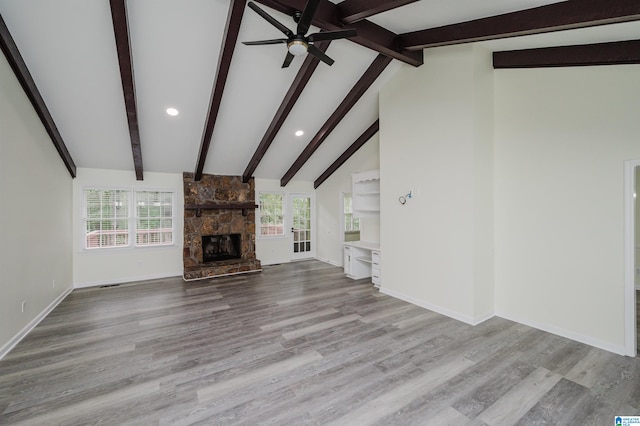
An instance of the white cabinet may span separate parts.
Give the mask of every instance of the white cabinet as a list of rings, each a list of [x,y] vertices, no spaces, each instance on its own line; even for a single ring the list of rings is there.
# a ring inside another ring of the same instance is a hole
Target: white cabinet
[[[354,279],[361,279],[371,277],[374,284],[379,287],[381,282],[380,275],[380,252],[378,244],[363,242],[353,242],[345,245],[344,250],[344,271],[347,277]]]
[[[372,170],[368,171],[355,173],[352,176],[353,215],[357,217],[374,214],[379,214],[380,208],[380,175],[379,170]]]
[[[345,275],[349,276],[350,275],[351,267],[350,268],[351,262],[351,250],[349,246],[345,246],[344,249],[344,256],[343,263],[344,271]]]
[[[380,287],[381,283],[381,279],[380,256],[380,250],[376,250],[371,252],[372,258],[371,270],[372,278],[372,282],[376,287]]]

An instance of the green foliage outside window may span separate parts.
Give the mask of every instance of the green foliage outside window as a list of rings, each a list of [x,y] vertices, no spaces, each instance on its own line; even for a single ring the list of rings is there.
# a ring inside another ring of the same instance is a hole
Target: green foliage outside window
[[[275,193],[260,193],[260,236],[279,236],[284,235],[284,222],[283,199],[283,194]]]

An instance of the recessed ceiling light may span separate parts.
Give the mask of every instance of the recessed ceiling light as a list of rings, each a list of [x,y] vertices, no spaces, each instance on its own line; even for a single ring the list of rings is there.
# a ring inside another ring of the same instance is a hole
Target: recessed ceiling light
[[[303,132],[305,131],[299,130],[295,132],[295,135],[299,137],[303,135],[305,133]]]
[[[179,112],[176,108],[171,107],[166,109],[166,113],[171,116],[176,116],[180,113]]]

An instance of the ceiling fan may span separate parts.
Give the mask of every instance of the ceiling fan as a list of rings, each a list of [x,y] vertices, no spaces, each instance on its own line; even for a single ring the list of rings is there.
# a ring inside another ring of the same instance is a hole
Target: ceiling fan
[[[319,4],[319,0],[309,0],[303,12],[296,12],[293,17],[294,20],[297,24],[297,28],[295,33],[267,13],[253,2],[249,1],[248,6],[276,28],[286,35],[286,38],[246,42],[242,43],[246,45],[265,45],[285,43],[288,49],[282,68],[288,67],[295,56],[303,55],[308,52],[327,64],[331,66],[335,61],[311,43],[312,42],[334,40],[356,36],[357,32],[353,29],[321,32],[306,35],[310,27],[311,22]]]

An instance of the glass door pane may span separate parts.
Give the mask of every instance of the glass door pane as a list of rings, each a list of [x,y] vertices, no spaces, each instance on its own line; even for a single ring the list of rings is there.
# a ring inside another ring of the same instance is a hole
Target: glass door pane
[[[291,198],[292,226],[291,231],[293,235],[293,250],[292,259],[309,258],[314,256],[313,251],[314,249],[312,239],[312,196],[308,195],[292,195]]]

